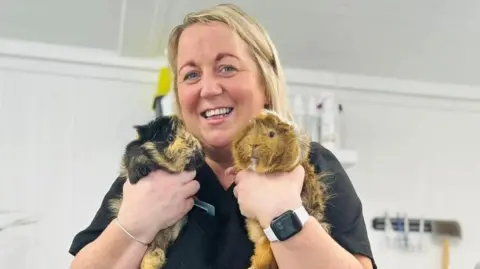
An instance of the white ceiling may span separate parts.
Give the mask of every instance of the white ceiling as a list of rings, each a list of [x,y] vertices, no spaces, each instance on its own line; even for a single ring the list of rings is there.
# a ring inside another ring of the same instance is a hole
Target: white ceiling
[[[232,1],[260,20],[269,31],[278,48],[284,64],[291,67],[328,70],[349,73],[476,85],[480,85],[480,0],[404,0],[400,1],[386,0],[316,0],[276,1],[236,0]],[[0,0],[0,37],[5,37],[115,50],[130,56],[150,56],[162,53],[164,40],[172,25],[179,22],[185,13],[222,2],[211,0],[89,0],[76,1],[70,0]]]

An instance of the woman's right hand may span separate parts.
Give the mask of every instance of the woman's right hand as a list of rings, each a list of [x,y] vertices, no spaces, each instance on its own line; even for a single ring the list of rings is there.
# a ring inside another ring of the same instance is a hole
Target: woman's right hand
[[[197,172],[185,172],[177,174],[170,174],[166,172],[158,170],[139,180],[136,184],[132,184],[127,180],[124,185],[123,190],[123,200],[118,213],[118,219],[124,228],[139,240],[143,242],[151,242],[159,231],[173,225],[188,213],[194,205],[193,196],[198,192],[200,185],[194,178]]]

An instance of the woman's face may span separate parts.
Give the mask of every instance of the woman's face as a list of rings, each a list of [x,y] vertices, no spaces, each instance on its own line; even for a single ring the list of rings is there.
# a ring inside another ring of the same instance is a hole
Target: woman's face
[[[251,117],[259,113],[266,103],[265,92],[259,71],[256,64],[250,54],[246,43],[233,31],[227,26],[221,23],[211,23],[209,24],[194,24],[185,29],[180,38],[178,48],[177,68],[178,82],[177,81],[179,103],[181,110],[182,116],[188,129],[195,135],[200,138],[205,147],[212,148],[224,148],[229,146],[235,133],[248,123]]]

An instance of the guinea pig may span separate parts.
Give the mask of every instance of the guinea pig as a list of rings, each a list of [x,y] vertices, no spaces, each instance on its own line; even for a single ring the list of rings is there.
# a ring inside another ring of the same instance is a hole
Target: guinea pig
[[[156,119],[146,124],[133,126],[137,132],[137,139],[128,143],[122,158],[120,173],[120,177],[125,180],[129,180],[131,184],[135,184],[140,180],[151,172],[156,170],[161,169],[170,173],[178,173],[184,171],[192,171],[197,169],[204,161],[204,152],[199,140],[187,131],[181,119],[176,116],[164,116]],[[161,269],[165,262],[165,252],[168,246],[176,240],[180,231],[187,221],[186,216],[175,224],[161,231],[159,231],[142,259],[141,269]],[[109,207],[116,218],[122,201],[122,197],[109,200]]]
[[[128,144],[125,151],[121,173],[129,179],[132,184],[136,183],[139,179],[145,176],[150,172],[155,170],[160,169],[173,173],[195,170],[204,160],[204,154],[199,140],[186,130],[182,121],[176,116],[165,116],[156,119],[144,125],[140,125],[134,126],[137,131],[138,138]]]
[[[244,169],[255,166],[254,170],[260,173],[290,172],[297,166],[307,157],[309,148],[309,141],[307,136],[303,135],[295,125],[284,120],[282,120],[280,116],[274,112],[269,110],[264,110],[261,114],[251,119],[247,126],[234,137],[232,150],[234,157],[235,167]]]
[[[327,193],[324,178],[327,174],[317,174],[313,165],[309,162],[310,142],[308,136],[298,128],[295,124],[284,119],[276,113],[270,110],[264,110],[263,112],[252,118],[245,128],[236,134],[232,143],[232,150],[234,158],[234,172],[246,169],[251,169],[259,173],[289,172],[295,169],[298,165],[302,165],[305,170],[305,176],[301,195],[304,207],[310,215],[317,219],[328,232],[329,226],[324,219],[324,210],[327,197]],[[246,225],[250,240],[255,244],[254,254],[251,258],[251,269],[261,269],[278,268],[270,247],[270,243],[257,220],[247,218]]]

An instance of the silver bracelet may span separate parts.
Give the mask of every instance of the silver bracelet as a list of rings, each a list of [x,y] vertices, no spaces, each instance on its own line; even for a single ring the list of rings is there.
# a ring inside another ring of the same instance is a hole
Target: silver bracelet
[[[125,234],[126,234],[134,240],[139,243],[145,246],[148,246],[149,244],[150,243],[146,243],[141,241],[134,236],[126,230],[123,226],[119,221],[118,218],[115,218],[114,220],[117,225],[117,226],[121,228]]]

